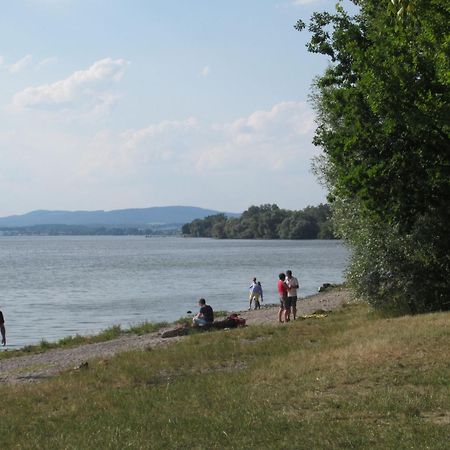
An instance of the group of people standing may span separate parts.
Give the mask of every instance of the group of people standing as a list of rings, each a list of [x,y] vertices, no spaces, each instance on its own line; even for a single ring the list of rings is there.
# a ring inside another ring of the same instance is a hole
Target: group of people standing
[[[298,278],[294,277],[291,270],[287,270],[286,273],[280,273],[277,286],[279,295],[280,307],[278,314],[278,320],[282,323],[290,321],[292,313],[293,320],[296,320],[297,308],[297,290],[299,286]],[[201,327],[209,325],[214,322],[214,315],[212,307],[206,304],[206,300],[202,297],[198,302],[200,309],[198,313],[192,318],[192,325],[195,327]],[[264,298],[261,282],[254,276],[252,283],[249,287],[249,305],[248,310],[252,310],[253,306],[255,310],[260,309]]]
[[[278,319],[281,323],[290,321],[291,313],[292,311],[293,320],[296,320],[297,308],[297,290],[299,287],[299,283],[297,278],[293,276],[291,270],[287,270],[286,273],[279,273],[279,279],[277,285],[279,295],[280,303],[280,307],[278,315]]]
[[[286,273],[280,273],[277,287],[279,295],[280,307],[278,314],[278,319],[281,323],[290,321],[292,313],[293,320],[296,320],[297,310],[297,291],[299,287],[298,279],[294,277],[291,270],[287,270]],[[249,310],[251,310],[254,303],[254,309],[260,309],[263,298],[263,292],[261,284],[255,277],[249,288]]]

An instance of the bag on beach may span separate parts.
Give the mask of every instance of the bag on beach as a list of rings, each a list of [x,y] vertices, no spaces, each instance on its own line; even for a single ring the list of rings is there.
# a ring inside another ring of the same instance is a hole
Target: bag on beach
[[[240,318],[237,313],[233,313],[227,318],[230,322],[231,325],[232,323],[232,327],[242,327],[246,326],[246,321],[244,318]]]

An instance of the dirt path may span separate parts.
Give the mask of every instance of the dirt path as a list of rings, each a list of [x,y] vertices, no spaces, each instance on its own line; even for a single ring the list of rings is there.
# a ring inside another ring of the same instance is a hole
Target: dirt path
[[[156,333],[152,333],[140,336],[134,335],[127,335],[110,341],[92,344],[87,344],[69,349],[53,349],[40,353],[0,360],[0,383],[19,383],[34,382],[53,377],[63,370],[76,368],[95,358],[107,358],[121,352],[152,347],[166,346],[183,338],[184,337],[176,337],[164,340],[161,335],[167,328]],[[337,308],[349,300],[349,293],[345,290],[331,290],[333,291],[318,294],[298,301],[298,316],[310,314],[319,309],[332,310]],[[241,316],[245,318],[249,327],[253,324],[270,324],[281,326],[277,321],[278,306],[268,305],[256,311],[242,311]]]

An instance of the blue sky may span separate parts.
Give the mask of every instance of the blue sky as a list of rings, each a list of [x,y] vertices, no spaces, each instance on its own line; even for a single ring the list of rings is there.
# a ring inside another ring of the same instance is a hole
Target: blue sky
[[[39,209],[112,209],[169,205],[191,205],[229,211],[242,211],[252,204],[276,203],[282,207],[298,209],[325,201],[325,193],[311,173],[311,158],[320,152],[310,144],[314,128],[314,117],[307,99],[312,78],[325,68],[327,61],[320,56],[306,53],[305,45],[308,35],[294,30],[293,26],[299,18],[308,19],[313,11],[333,8],[335,0],[227,0],[17,0],[2,3],[0,19],[0,163],[1,216]]]

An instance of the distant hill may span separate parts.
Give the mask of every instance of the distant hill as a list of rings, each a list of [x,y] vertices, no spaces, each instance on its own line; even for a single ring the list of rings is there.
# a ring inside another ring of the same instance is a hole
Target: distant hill
[[[37,210],[21,215],[16,215],[0,218],[0,227],[22,227],[40,225],[71,225],[94,226],[121,227],[158,225],[163,224],[184,224],[197,219],[220,213],[217,211],[197,207],[183,206],[167,206],[165,207],[158,207],[140,208],[105,211],[101,210],[97,211],[59,211]],[[240,214],[226,213],[227,216],[235,217]]]

